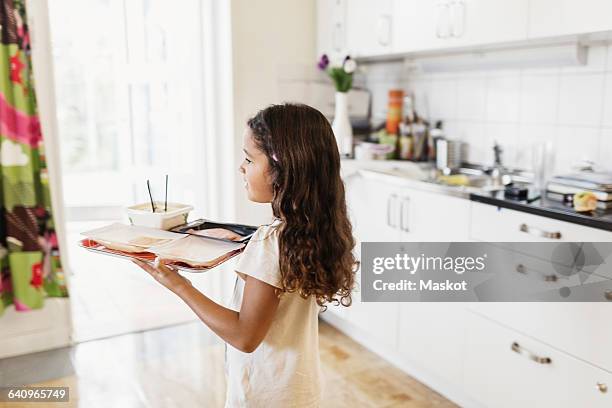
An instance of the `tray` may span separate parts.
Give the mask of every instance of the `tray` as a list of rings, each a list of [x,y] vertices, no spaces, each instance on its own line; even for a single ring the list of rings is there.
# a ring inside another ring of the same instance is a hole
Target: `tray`
[[[249,225],[216,222],[205,219],[199,219],[180,225],[169,230],[171,232],[199,236],[208,239],[229,242],[247,243],[255,232],[256,232],[258,227]],[[237,234],[242,237],[241,239],[234,241],[227,239],[219,238],[211,236],[204,236],[187,231],[192,229],[198,231],[209,229],[216,229],[216,228],[228,230]]]
[[[129,259],[138,259],[150,264],[154,263],[156,256],[155,254],[148,252],[130,253],[108,248],[101,244],[93,240],[85,238],[78,243],[79,246],[87,250],[95,253],[99,253],[120,258]],[[181,262],[171,262],[170,265],[181,271],[192,273],[202,273],[214,268],[234,257],[243,251],[244,247],[243,248],[230,252],[226,258],[211,267],[191,267]]]

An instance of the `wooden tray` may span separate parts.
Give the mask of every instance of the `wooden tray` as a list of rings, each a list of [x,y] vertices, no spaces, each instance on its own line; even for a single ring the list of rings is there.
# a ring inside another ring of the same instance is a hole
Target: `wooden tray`
[[[156,256],[155,254],[148,252],[138,252],[140,253],[125,252],[108,248],[101,244],[91,239],[83,239],[77,244],[81,247],[92,252],[127,259],[138,259],[150,264],[154,263]],[[230,252],[227,257],[210,267],[193,267],[181,262],[174,262],[168,263],[178,270],[193,273],[202,273],[214,268],[232,258],[242,252],[245,249],[243,248]]]

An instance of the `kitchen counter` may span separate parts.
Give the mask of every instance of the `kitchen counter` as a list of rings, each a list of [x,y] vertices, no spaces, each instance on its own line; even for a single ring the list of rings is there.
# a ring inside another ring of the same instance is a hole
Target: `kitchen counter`
[[[489,191],[485,188],[466,186],[456,186],[435,182],[432,178],[432,171],[436,171],[430,162],[418,162],[383,160],[354,160],[344,159],[342,162],[342,177],[346,179],[357,176],[371,179],[375,179],[401,187],[406,187],[470,200],[470,193],[477,193]]]
[[[612,231],[612,209],[603,210],[601,208],[591,212],[580,213],[575,211],[571,205],[567,205],[557,201],[545,198],[540,198],[531,202],[525,200],[521,200],[506,198],[503,191],[493,191],[491,192],[485,192],[471,193],[469,196],[470,200],[483,203],[542,216],[609,231]]]
[[[577,213],[571,205],[566,205],[558,201],[542,198],[530,202],[505,197],[503,190],[489,190],[481,188],[471,187],[451,186],[428,181],[428,173],[431,169],[431,163],[419,163],[403,161],[371,160],[360,160],[342,159],[342,177],[346,179],[355,176],[373,179],[403,187],[432,192],[465,199],[560,220],[608,231],[612,231],[612,209],[598,209],[592,212],[584,213]]]

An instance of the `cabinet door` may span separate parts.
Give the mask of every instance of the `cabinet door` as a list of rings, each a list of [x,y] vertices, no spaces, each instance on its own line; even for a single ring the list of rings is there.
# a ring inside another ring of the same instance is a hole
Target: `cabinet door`
[[[410,213],[403,216],[408,219],[411,230],[409,235],[401,239],[407,241],[422,241],[442,242],[469,241],[470,213],[470,200],[417,190],[411,190],[410,195]]]
[[[471,202],[471,237],[477,240],[492,242],[603,242],[612,242],[612,232],[536,215],[482,203]],[[535,256],[539,255],[536,251]]]
[[[348,47],[352,56],[359,57],[364,57],[376,55],[383,55],[391,52],[393,39],[392,33],[393,19],[393,14],[391,0],[347,0],[347,33]]]
[[[596,407],[610,406],[610,391],[603,392],[610,386],[611,377],[610,373],[577,359],[546,344],[497,324],[487,319],[468,313],[468,333],[464,369],[465,391],[487,406],[498,407],[549,407],[553,408]]]
[[[443,48],[448,48],[524,40],[527,38],[527,18],[530,0],[438,0],[394,0],[394,13],[397,22],[394,26],[394,52],[400,53]]]
[[[529,25],[528,32],[529,38],[534,38],[573,34],[578,34],[612,30],[612,2],[608,0],[531,0],[529,12]]]
[[[465,311],[462,303],[445,302],[409,302],[400,304],[398,339],[398,350],[401,356],[416,363],[428,371],[452,383],[461,384],[461,370],[464,352],[465,334]]]
[[[332,63],[341,61],[347,53],[346,24],[346,0],[317,0],[317,49],[318,55],[327,54],[330,58]]]
[[[401,236],[399,211],[400,201],[400,192],[395,186],[389,185],[376,180],[365,179],[359,176],[355,176],[351,180],[346,182],[346,188],[347,202],[354,230],[354,234],[359,241],[383,242],[388,241],[399,241]]]
[[[448,47],[452,46],[450,35],[450,28],[451,18],[449,1],[433,0],[394,0],[393,9],[395,21],[392,28],[393,32],[393,52],[402,53]]]
[[[480,45],[523,40],[527,39],[529,0],[451,0],[451,36],[455,39],[454,46]]]
[[[356,254],[360,259],[360,244],[364,241],[375,242],[398,241],[400,237],[398,207],[398,190],[393,186],[374,180],[365,179],[360,176],[353,176],[345,180],[348,209],[353,226],[354,235],[357,241]],[[395,348],[397,339],[397,322],[399,310],[399,303],[361,303],[361,269],[357,275],[357,287],[353,294],[353,305],[341,316],[368,335],[368,337],[391,347]]]

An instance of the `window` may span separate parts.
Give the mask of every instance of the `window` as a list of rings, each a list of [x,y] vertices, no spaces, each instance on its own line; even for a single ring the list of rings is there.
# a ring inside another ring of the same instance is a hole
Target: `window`
[[[62,161],[64,196],[68,220],[99,218],[109,219],[121,217],[123,206],[149,200],[145,181],[150,178],[155,200],[164,200],[164,175],[169,174],[169,201],[193,204],[201,202],[204,193],[203,160],[204,155],[202,65],[202,6],[200,0],[163,1],[159,0],[56,0],[49,2],[58,120],[58,136]]]

